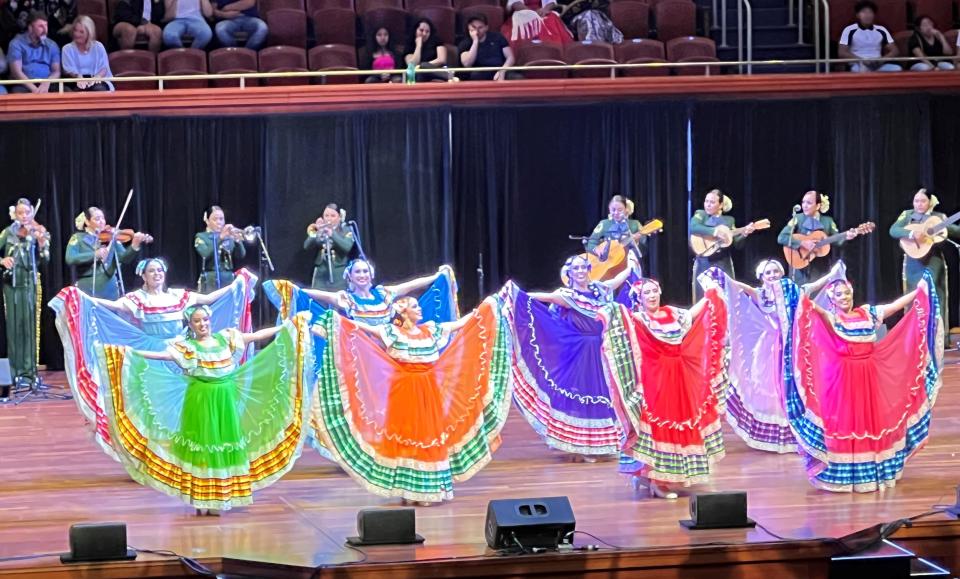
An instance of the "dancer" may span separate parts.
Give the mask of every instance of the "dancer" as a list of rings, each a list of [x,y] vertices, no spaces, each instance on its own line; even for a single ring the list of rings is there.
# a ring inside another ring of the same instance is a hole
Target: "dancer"
[[[708,481],[713,465],[725,456],[720,417],[724,410],[725,393],[729,383],[726,371],[728,361],[726,304],[715,285],[709,285],[702,299],[687,310],[661,304],[660,284],[649,278],[633,284],[634,307],[625,332],[634,356],[624,359],[607,355],[608,366],[617,371],[612,372],[615,407],[626,432],[623,453],[638,462],[621,466],[621,470],[633,474],[639,483],[647,485],[652,496],[674,499],[678,496],[670,485],[688,486]]]
[[[253,491],[269,486],[292,467],[302,448],[312,376],[305,361],[311,354],[307,342],[310,327],[302,316],[282,325],[247,334],[233,328],[212,332],[210,307],[192,306],[185,311],[191,335],[159,352],[137,351],[124,346],[108,345],[98,347],[106,420],[121,463],[135,481],[181,500],[197,509],[198,516],[205,509],[211,514],[252,503]],[[275,341],[243,365],[240,361],[248,344],[277,336]],[[176,371],[156,361],[174,362],[180,369]]]
[[[925,271],[917,288],[889,304],[853,307],[853,286],[845,280],[832,281],[825,289],[830,299],[830,307],[822,308],[805,295],[801,296],[794,326],[794,387],[787,392],[791,421],[811,484],[818,488],[838,492],[869,492],[894,486],[902,474],[906,462],[928,439],[932,408],[941,384],[940,376],[943,350],[943,326],[936,292],[930,289],[934,279]],[[907,313],[882,339],[878,339],[878,330],[884,319],[905,309]]]
[[[334,458],[364,489],[379,495],[427,503],[453,499],[454,484],[468,480],[488,462],[499,443],[499,433],[507,418],[510,399],[510,335],[496,298],[487,298],[476,310],[456,321],[445,323],[423,322],[423,312],[415,298],[403,297],[395,301],[393,323],[375,326],[351,320],[329,310],[321,317],[315,331],[330,343],[324,350],[313,417],[314,434]]]
[[[515,349],[513,367],[515,401],[529,423],[550,447],[579,456],[581,460],[593,461],[597,456],[618,454],[623,434],[612,405],[602,350],[612,348],[614,356],[629,356],[625,342],[615,337],[623,332],[623,315],[613,300],[613,293],[639,265],[631,252],[628,267],[616,277],[604,282],[589,281],[590,264],[584,256],[578,255],[568,258],[560,273],[569,280],[569,285],[548,293],[536,292],[526,293],[510,283],[504,289],[512,315]]]
[[[837,262],[827,276],[801,288],[784,277],[784,268],[778,260],[765,259],[756,266],[756,277],[761,283],[757,289],[739,282],[717,269],[710,269],[701,276],[700,285],[718,283],[725,296],[728,312],[728,330],[731,349],[729,370],[730,386],[727,393],[726,419],[733,429],[751,448],[781,453],[795,452],[796,444],[787,415],[786,404],[787,383],[793,380],[791,360],[793,317],[801,292],[814,295],[830,281],[846,278],[843,262]]]
[[[721,244],[716,251],[707,256],[695,256],[693,267],[693,288],[694,301],[702,298],[703,292],[696,281],[699,275],[712,267],[718,267],[730,277],[735,278],[734,267],[729,247],[741,248],[744,239],[755,231],[754,223],[749,224],[738,233],[734,233],[735,221],[732,216],[726,215],[732,208],[732,200],[718,189],[713,189],[704,196],[704,209],[696,211],[690,219],[689,234],[709,237],[718,240]]]
[[[11,225],[0,231],[0,264],[3,268],[2,277],[2,287],[6,328],[7,352],[14,385],[24,382],[32,383],[38,379],[37,369],[38,361],[40,320],[38,306],[41,290],[38,267],[49,262],[49,232],[35,221],[34,206],[28,199],[20,198],[10,209]],[[0,386],[0,401],[5,401],[10,395],[10,386]]]
[[[79,232],[73,234],[68,243],[65,256],[65,264],[79,268],[75,285],[88,295],[110,299],[117,299],[120,295],[120,264],[134,262],[143,244],[151,242],[153,238],[141,232],[121,236],[119,231],[115,236],[112,228],[107,224],[102,210],[96,207],[90,207],[76,217],[75,225]]]
[[[232,284],[207,296],[183,289],[165,288],[166,263],[158,258],[141,260],[136,268],[143,281],[143,287],[116,300],[93,299],[75,287],[66,287],[47,304],[56,314],[56,324],[63,346],[66,377],[80,411],[94,429],[95,438],[107,454],[115,457],[114,446],[107,428],[101,399],[101,383],[95,346],[96,342],[129,346],[139,350],[162,351],[169,343],[185,337],[183,312],[192,305],[211,305],[213,329],[219,331],[233,326],[247,332],[252,328],[250,306],[258,278],[246,270],[241,270]]]
[[[201,273],[198,283],[198,292],[209,293],[229,285],[233,281],[235,264],[245,257],[246,251],[243,241],[242,230],[225,223],[224,209],[214,204],[203,216],[206,227],[205,231],[196,233],[194,245],[196,252],[201,256]]]
[[[917,258],[905,253],[904,258],[902,277],[904,292],[914,289],[921,278],[925,269],[930,271],[940,304],[944,327],[949,328],[949,306],[947,276],[942,245],[925,232],[931,228],[937,227],[945,232],[946,237],[960,238],[960,226],[952,224],[944,224],[948,219],[947,215],[933,209],[940,203],[936,196],[921,187],[913,197],[913,210],[904,210],[889,229],[890,235],[917,253],[922,253],[924,248],[927,252]],[[944,331],[945,347],[950,348],[949,332]]]

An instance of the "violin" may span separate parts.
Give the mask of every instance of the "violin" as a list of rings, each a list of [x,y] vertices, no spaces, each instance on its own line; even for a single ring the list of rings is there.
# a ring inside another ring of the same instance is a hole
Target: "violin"
[[[50,241],[50,233],[46,228],[34,220],[33,220],[26,224],[20,223],[16,229],[16,233],[19,239],[26,239],[27,237],[31,237],[41,243],[42,245]]]
[[[122,244],[126,244],[132,242],[134,237],[137,232],[131,229],[122,229],[116,231],[116,237],[114,237],[114,227],[108,225],[98,232],[98,240],[100,244],[106,246],[114,239]],[[153,242],[153,237],[147,234],[142,234],[143,238],[142,243],[148,244]]]

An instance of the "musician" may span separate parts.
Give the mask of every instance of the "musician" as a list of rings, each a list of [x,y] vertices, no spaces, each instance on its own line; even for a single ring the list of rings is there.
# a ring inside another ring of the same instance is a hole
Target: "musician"
[[[586,242],[585,249],[602,258],[605,249],[600,245],[607,241],[619,241],[626,249],[634,254],[639,263],[646,251],[648,235],[638,235],[641,228],[641,221],[629,218],[633,215],[635,207],[632,201],[620,195],[614,195],[611,199],[608,206],[608,218],[599,222]],[[638,275],[643,274],[637,271]]]
[[[935,244],[923,258],[917,259],[904,254],[902,280],[905,293],[915,288],[922,277],[924,269],[930,270],[939,299],[945,329],[949,327],[948,307],[945,263],[941,244]],[[919,242],[925,241],[927,237],[922,230],[908,229],[908,225],[925,223],[931,216],[946,221],[947,215],[933,210],[938,204],[938,198],[921,187],[913,197],[913,210],[904,210],[890,228],[889,233],[895,239],[913,239]],[[947,237],[960,238],[960,225],[946,225]],[[949,347],[949,332],[944,332],[947,347]]]
[[[329,203],[325,208],[321,217],[309,226],[303,246],[305,250],[317,249],[314,267],[311,288],[329,291],[345,290],[347,284],[344,274],[348,262],[355,257],[356,245],[352,234],[344,223],[345,212],[334,203]]]
[[[127,245],[114,238],[111,246],[110,235],[103,211],[96,207],[90,207],[76,217],[75,225],[79,232],[73,234],[68,243],[65,256],[65,263],[70,266],[78,266],[78,273],[75,285],[90,296],[114,300],[121,295],[118,278],[120,274],[119,268],[120,264],[129,263],[136,259],[147,236],[140,232],[134,233]]]
[[[795,249],[803,248],[807,250],[812,250],[816,244],[815,240],[800,240],[793,237],[794,234],[803,235],[809,235],[821,230],[827,237],[839,233],[839,229],[833,218],[823,214],[829,211],[830,204],[828,195],[812,190],[805,193],[802,199],[801,208],[802,213],[793,217],[781,231],[778,237],[778,243],[783,246]],[[829,272],[834,260],[826,257],[821,257],[813,260],[806,268],[795,270],[793,280],[800,286],[821,278]],[[839,246],[847,240],[852,240],[857,234],[856,230],[852,229],[846,232],[846,239],[834,244]]]
[[[214,204],[204,215],[206,230],[195,235],[195,249],[202,259],[201,270],[198,286],[200,293],[206,294],[230,285],[234,279],[235,264],[244,258],[246,253],[242,237],[242,230],[225,223],[224,209]]]
[[[3,268],[2,280],[8,354],[11,372],[15,382],[35,380],[37,376],[38,316],[37,304],[39,297],[36,268],[49,261],[49,234],[34,221],[34,207],[28,199],[20,198],[10,209],[10,217],[14,222],[0,232],[1,263]],[[9,395],[9,387],[4,386],[0,392],[0,399],[5,400]]]
[[[701,235],[715,238],[720,242],[733,244],[726,247],[721,247],[712,255],[694,258],[693,271],[693,293],[695,302],[703,298],[703,290],[696,281],[697,277],[703,272],[715,266],[732,278],[735,278],[734,270],[730,248],[735,247],[739,249],[742,245],[745,238],[754,232],[755,228],[753,224],[748,225],[740,234],[734,235],[730,232],[735,228],[735,220],[732,216],[726,215],[732,208],[732,200],[718,189],[713,189],[706,194],[704,200],[704,209],[696,211],[690,220],[689,231],[690,235]]]

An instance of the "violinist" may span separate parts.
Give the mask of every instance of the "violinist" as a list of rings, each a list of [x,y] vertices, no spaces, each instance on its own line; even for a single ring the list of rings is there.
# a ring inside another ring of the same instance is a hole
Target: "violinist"
[[[2,280],[8,354],[15,383],[32,382],[37,379],[37,364],[39,313],[37,305],[40,300],[37,267],[49,261],[49,232],[34,220],[34,207],[28,199],[20,198],[10,209],[12,224],[0,232],[0,246],[2,250]],[[0,399],[7,399],[9,387],[4,387],[4,391],[0,393]]]
[[[244,258],[246,254],[243,242],[243,230],[226,223],[223,209],[215,204],[204,215],[207,230],[196,233],[194,246],[202,260],[200,277],[198,283],[199,292],[206,294],[231,284],[234,279],[235,263]]]
[[[143,244],[152,242],[152,237],[143,233],[130,230],[123,230],[116,232],[107,224],[102,210],[96,207],[90,207],[76,217],[75,224],[79,232],[73,234],[68,243],[65,256],[66,265],[78,266],[76,286],[89,295],[114,301],[121,295],[120,264],[133,262],[137,257]]]
[[[346,290],[346,281],[343,274],[349,261],[355,257],[356,247],[354,237],[344,223],[345,212],[334,203],[330,203],[325,207],[322,216],[308,226],[306,239],[303,246],[305,250],[317,250],[311,288],[329,291]]]

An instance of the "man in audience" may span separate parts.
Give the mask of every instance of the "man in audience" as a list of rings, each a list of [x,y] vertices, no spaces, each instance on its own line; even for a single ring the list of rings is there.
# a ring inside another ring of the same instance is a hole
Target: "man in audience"
[[[492,80],[501,81],[507,78],[507,68],[513,65],[515,60],[512,50],[504,36],[497,32],[489,31],[487,17],[482,14],[477,14],[470,17],[467,23],[469,37],[460,44],[459,49],[461,63],[465,67],[504,67],[497,71],[479,71],[467,73],[466,80]]]
[[[256,0],[217,0],[212,11],[217,22],[215,28],[216,35],[221,45],[225,47],[237,46],[236,33],[243,32],[247,34],[245,47],[254,50],[259,50],[266,41],[268,30],[266,23],[258,17]]]
[[[871,0],[862,0],[856,4],[855,11],[857,22],[846,27],[843,31],[839,41],[838,56],[842,59],[860,59],[860,62],[850,64],[850,70],[854,72],[867,72],[871,71],[888,72],[900,71],[901,67],[895,63],[883,62],[882,58],[892,58],[898,56],[898,49],[891,34],[885,27],[874,24],[877,7]]]
[[[142,35],[147,39],[149,51],[158,52],[162,46],[162,31],[160,27],[164,20],[165,6],[163,0],[120,0],[113,9],[114,23],[113,34],[121,49],[134,49],[138,35]]]
[[[48,29],[47,15],[40,12],[34,12],[29,15],[27,22],[27,31],[16,36],[10,43],[8,59],[11,79],[21,80],[46,78],[55,79],[60,77],[60,50],[56,43],[47,37]],[[12,85],[11,93],[49,93],[51,82],[38,82]]]
[[[211,41],[213,33],[206,20],[214,15],[210,0],[165,0],[165,14],[168,21],[164,27],[162,35],[164,46],[172,48],[178,48],[183,46],[183,38],[186,34],[192,38],[191,48],[203,49]]]

